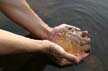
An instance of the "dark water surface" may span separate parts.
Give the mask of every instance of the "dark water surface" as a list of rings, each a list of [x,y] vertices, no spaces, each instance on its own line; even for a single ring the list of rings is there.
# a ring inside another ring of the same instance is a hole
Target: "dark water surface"
[[[43,18],[45,22],[47,22],[50,26],[54,26],[58,25],[62,23],[65,23],[79,27],[83,30],[87,30],[89,31],[89,35],[91,38],[91,53],[89,57],[84,60],[84,61],[77,65],[70,66],[62,68],[59,68],[52,65],[46,65],[46,62],[43,68],[40,68],[40,70],[35,70],[36,67],[34,66],[34,68],[30,70],[30,68],[30,67],[33,68],[29,65],[26,67],[25,65],[26,70],[28,66],[29,69],[27,71],[29,70],[30,71],[108,71],[108,0],[31,0],[29,1],[28,1],[32,7],[39,15],[39,16]],[[15,32],[19,34],[23,34],[27,32],[23,31],[22,30],[19,26],[18,28],[15,24],[15,26],[13,26],[14,24],[10,21],[5,18],[3,17],[5,16],[0,16],[0,20],[1,24],[0,23],[0,28],[3,28],[10,31]],[[8,24],[6,23],[12,23],[10,24],[6,25]],[[36,64],[32,64],[30,65],[35,65]],[[35,61],[34,58],[33,61]],[[30,62],[28,63],[30,64]],[[39,66],[38,64],[37,66]],[[43,60],[44,62],[44,59]]]

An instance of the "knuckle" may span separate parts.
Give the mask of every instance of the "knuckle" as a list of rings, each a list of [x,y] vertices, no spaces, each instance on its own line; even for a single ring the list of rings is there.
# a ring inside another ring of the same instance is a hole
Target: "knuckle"
[[[67,28],[70,26],[66,24],[62,24],[62,27]]]
[[[66,26],[68,24],[63,24],[61,25]]]

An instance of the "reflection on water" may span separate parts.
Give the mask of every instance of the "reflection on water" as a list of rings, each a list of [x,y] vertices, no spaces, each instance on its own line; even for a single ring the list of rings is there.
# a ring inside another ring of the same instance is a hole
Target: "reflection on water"
[[[108,47],[108,30],[107,32],[108,28],[108,0],[31,0],[29,2],[33,8],[44,20],[46,22],[51,26],[58,25],[62,23],[67,23],[71,25],[73,25],[79,27],[84,30],[88,30],[90,35],[88,36],[90,36],[92,40],[91,45],[91,55],[86,59],[82,62],[80,64],[63,68],[58,68],[51,65],[47,65],[43,71],[76,71],[107,71],[108,69],[108,55],[107,57],[108,51],[107,53]],[[20,31],[21,30],[17,31],[20,32]]]

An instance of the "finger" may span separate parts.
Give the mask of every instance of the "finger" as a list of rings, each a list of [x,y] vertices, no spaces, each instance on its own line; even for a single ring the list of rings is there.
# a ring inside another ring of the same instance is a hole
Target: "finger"
[[[81,35],[82,37],[86,37],[88,35],[88,31],[83,31]]]
[[[90,52],[90,45],[85,45],[83,46],[82,47],[84,52],[85,50],[85,54],[86,53]]]
[[[89,54],[90,53],[85,53],[83,54],[78,56],[76,64],[77,63],[78,63],[88,56]]]
[[[90,38],[83,38],[81,41],[80,45],[82,46],[89,45],[90,45]]]
[[[78,31],[82,30],[80,28],[70,25],[67,24],[66,27],[70,29],[74,29],[74,30]]]
[[[60,63],[59,61],[59,65],[61,66],[72,65],[74,63],[71,61],[66,59],[62,59]]]
[[[66,28],[69,30],[73,30],[71,29],[78,31],[80,31],[80,28],[70,25],[66,24],[63,24],[58,27],[63,29]]]
[[[88,38],[85,38],[83,39],[89,43],[91,39],[87,37]]]
[[[73,62],[77,62],[77,56],[74,55],[66,52],[64,55],[64,59],[65,57],[68,61],[69,60]]]
[[[66,58],[71,61],[74,61],[74,63],[78,63],[89,55],[88,53],[84,53],[84,54],[77,56],[67,53],[66,55],[65,53],[65,58]]]

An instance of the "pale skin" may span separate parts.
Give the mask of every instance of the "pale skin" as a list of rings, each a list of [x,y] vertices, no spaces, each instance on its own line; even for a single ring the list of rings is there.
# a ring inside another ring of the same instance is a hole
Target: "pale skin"
[[[46,54],[52,57],[53,59],[54,57],[54,60],[52,59],[54,62],[60,66],[62,66],[74,63],[78,63],[86,57],[88,56],[88,53],[83,54],[79,56],[75,56],[66,52],[65,51],[63,48],[56,44],[50,41],[49,40],[54,33],[57,33],[54,31],[59,31],[55,29],[55,26],[54,28],[50,27],[35,13],[30,7],[26,1],[27,0],[0,0],[0,11],[17,24],[24,28],[28,31],[30,32],[37,37],[41,38],[43,40],[36,40],[24,37],[25,36],[18,35],[1,29],[0,32],[0,54],[3,55],[17,53],[29,52],[28,53],[32,52],[36,53],[37,52],[41,52]],[[76,30],[80,30],[79,28],[71,26],[66,24],[61,24],[63,25],[57,26],[59,28],[57,29],[62,28],[67,28],[65,27],[69,28],[72,27],[70,28],[75,28]]]

